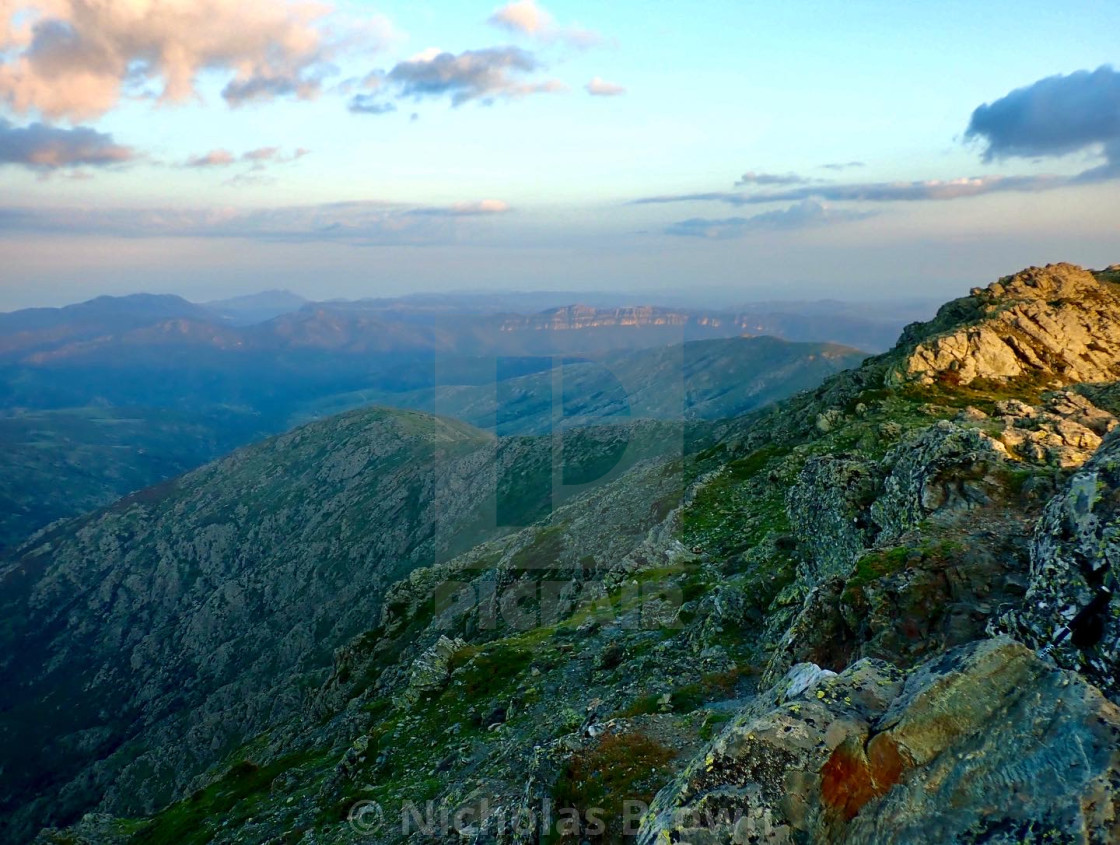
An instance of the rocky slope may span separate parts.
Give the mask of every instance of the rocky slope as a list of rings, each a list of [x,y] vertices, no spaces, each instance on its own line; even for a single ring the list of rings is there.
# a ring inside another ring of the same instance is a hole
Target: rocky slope
[[[675,460],[641,461],[536,522],[414,571],[387,590],[377,622],[336,652],[330,675],[294,710],[215,762],[192,793],[143,818],[129,800],[110,801],[69,829],[43,832],[40,842],[247,843],[616,841],[631,833],[644,842],[1106,843],[1120,838],[1116,785],[1120,767],[1120,720],[1114,685],[1120,608],[1110,587],[1115,556],[1116,365],[1109,337],[1120,330],[1115,270],[1095,274],[1061,265],[1025,271],[945,307],[931,323],[909,327],[895,349],[775,407],[695,433]],[[1051,649],[1041,649],[1064,624],[1072,633]],[[1014,372],[996,342],[1017,356]],[[1076,339],[1079,325],[1101,337]]]
[[[501,442],[464,424],[410,412],[375,409],[353,413],[288,433],[78,520],[51,527],[0,568],[0,669],[6,681],[0,720],[0,770],[6,831],[17,837],[33,819],[61,819],[92,802],[131,812],[154,810],[225,753],[299,709],[306,692],[321,681],[334,649],[376,621],[387,587],[418,567],[427,566],[533,519],[573,494],[553,483],[553,445],[550,440],[516,439]],[[650,426],[575,434],[564,438],[564,473],[596,482],[672,447],[680,451],[680,430]]]

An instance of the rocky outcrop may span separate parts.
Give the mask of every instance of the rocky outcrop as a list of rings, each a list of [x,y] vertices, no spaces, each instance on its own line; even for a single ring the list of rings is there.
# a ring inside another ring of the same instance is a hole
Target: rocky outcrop
[[[1005,638],[978,642],[931,660],[905,676],[884,662],[863,659],[836,676],[799,667],[777,695],[764,696],[744,710],[672,784],[659,793],[641,829],[640,842],[649,845],[660,842],[854,843],[1033,842],[1112,842],[1120,835],[1120,751],[1120,710],[1075,674],[1053,669],[1020,644]]]
[[[438,691],[446,685],[451,672],[451,662],[456,653],[466,646],[466,642],[458,638],[452,639],[442,634],[437,641],[413,661],[407,686],[400,697],[399,706],[408,706],[416,702],[421,696]]]
[[[1077,669],[1114,699],[1120,694],[1120,592],[1116,580],[1120,570],[1120,436],[1112,434],[1097,453],[1048,505],[1036,529],[1031,551],[1031,581],[1022,611],[1007,618],[1005,625],[1041,647],[1065,629],[1073,629],[1052,651],[1053,657],[1063,666]]]
[[[1070,391],[1061,391],[1047,396],[1042,406],[1035,406],[1018,399],[1004,400],[996,403],[994,421],[1002,429],[995,436],[1014,458],[1036,464],[1054,466],[1067,469],[1080,466],[1086,462],[1100,445],[1103,436],[1117,426],[1117,420],[1112,414],[1097,407],[1084,396]]]
[[[807,461],[787,498],[787,509],[791,525],[806,556],[808,582],[813,585],[828,577],[846,574],[860,552],[869,545],[874,535],[866,509],[874,499],[878,482],[872,467],[863,462],[842,457],[822,456]]]
[[[981,379],[1039,378],[1050,384],[1114,381],[1120,377],[1120,296],[1112,282],[1098,280],[1092,273],[1071,264],[1058,264],[1031,268],[972,292],[969,310],[952,303],[952,313],[971,313],[972,319],[920,341],[888,375],[887,384],[895,386],[913,382],[930,385],[939,380],[965,385]]]
[[[926,519],[934,518],[942,522],[953,519],[961,513],[989,504],[995,490],[1000,487],[999,472],[1005,468],[1006,448],[979,429],[942,420],[902,443],[888,455],[887,462],[893,465],[883,484],[883,492],[870,508],[871,516],[881,529],[880,543],[891,542]]]

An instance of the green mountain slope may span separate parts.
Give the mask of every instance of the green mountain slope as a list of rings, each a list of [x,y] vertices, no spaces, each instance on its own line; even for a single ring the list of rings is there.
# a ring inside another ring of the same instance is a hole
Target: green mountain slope
[[[239,446],[317,418],[375,404],[437,412],[503,434],[543,434],[551,430],[552,416],[563,408],[566,425],[623,422],[631,418],[685,419],[729,417],[817,384],[829,374],[859,361],[863,354],[827,344],[793,344],[771,338],[736,338],[615,354],[593,363],[582,359],[562,367],[563,387],[554,391],[553,359],[501,359],[472,359],[454,355],[435,361],[373,359],[336,366],[338,360],[301,358],[301,363],[263,358],[235,366],[229,359],[201,363],[216,368],[209,376],[191,372],[199,362],[187,356],[174,376],[158,367],[137,372],[108,364],[88,370],[51,372],[49,388],[33,380],[21,387],[21,401],[66,394],[68,381],[76,381],[85,401],[121,389],[135,405],[119,408],[103,401],[78,408],[18,409],[0,415],[0,548],[10,547],[56,519],[75,516],[210,461]]]
[[[0,416],[0,553],[57,519],[68,518],[109,504],[123,496],[195,468],[269,432],[255,413],[220,408],[198,413],[180,412],[167,409],[86,407],[66,410],[19,411]]]
[[[0,780],[7,818],[18,832],[34,817],[64,819],[104,794],[123,807],[155,809],[223,754],[298,709],[307,692],[322,681],[334,649],[375,622],[388,586],[412,572],[549,513],[553,506],[661,452],[680,453],[680,428],[657,426],[604,429],[563,438],[563,477],[587,484],[563,489],[553,484],[553,441],[526,438],[501,441],[462,423],[407,411],[367,409],[301,428],[46,532],[0,569],[0,669],[8,683],[0,716]]]
[[[297,412],[297,418],[335,413],[357,405],[374,403],[413,408],[462,419],[478,427],[506,434],[546,434],[558,425],[591,425],[630,419],[717,419],[736,416],[820,383],[829,375],[860,363],[866,353],[833,344],[792,343],[769,337],[743,338],[694,342],[634,352],[618,352],[599,357],[562,359],[557,366],[535,373],[476,384],[447,381],[434,388],[406,392],[360,391],[320,399]]]

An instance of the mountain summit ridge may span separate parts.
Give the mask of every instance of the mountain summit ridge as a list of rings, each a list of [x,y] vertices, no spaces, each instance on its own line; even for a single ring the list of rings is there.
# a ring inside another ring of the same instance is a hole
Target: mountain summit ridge
[[[1062,263],[1030,268],[1003,278],[984,288],[974,288],[969,297],[945,305],[931,323],[910,325],[904,333],[900,346],[915,344],[913,351],[887,378],[891,386],[912,382],[929,385],[941,378],[966,385],[978,379],[1038,378],[1050,386],[1115,380],[1120,377],[1120,287],[1111,280],[1110,270],[1095,274],[1076,265]]]

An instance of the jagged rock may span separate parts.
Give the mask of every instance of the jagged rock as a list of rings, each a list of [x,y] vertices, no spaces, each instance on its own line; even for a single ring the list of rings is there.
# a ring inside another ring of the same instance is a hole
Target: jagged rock
[[[871,517],[881,529],[880,543],[896,538],[928,518],[950,519],[961,512],[990,503],[993,489],[999,486],[998,473],[1004,466],[1007,454],[1004,446],[980,430],[942,420],[894,448],[886,460],[894,465],[883,483],[883,494],[870,506]]]
[[[424,695],[438,691],[446,685],[450,675],[450,663],[455,654],[468,644],[460,638],[452,639],[442,634],[438,640],[413,661],[407,686],[401,696],[401,705],[408,706]]]
[[[938,315],[941,322],[949,322],[950,309],[965,314],[964,325],[956,324],[946,332],[919,341],[905,360],[888,374],[887,384],[896,386],[910,382],[930,384],[944,377],[962,385],[981,379],[1006,379],[1024,376],[1041,377],[1064,384],[1109,381],[1120,379],[1120,299],[1112,286],[1073,264],[1058,264],[1026,270],[992,284],[986,290],[975,290],[966,306],[953,302]]]
[[[1095,456],[1071,478],[1063,491],[1049,503],[1038,525],[1031,548],[1031,582],[1021,613],[1009,617],[1004,623],[1038,646],[1048,642],[1065,625],[1076,628],[1074,634],[1052,650],[1054,658],[1063,666],[1077,669],[1115,699],[1120,693],[1120,591],[1115,584],[1120,565],[1120,435],[1110,435]],[[1073,621],[1095,602],[1100,606],[1073,625]],[[1099,591],[1103,585],[1113,590],[1111,598]]]
[[[32,845],[123,845],[133,838],[127,822],[107,814],[88,813],[78,823],[64,830],[50,828],[42,830]]]
[[[1044,406],[1035,407],[1017,398],[996,403],[996,408],[1002,428],[997,437],[1012,456],[1032,463],[1067,468],[1079,467],[1086,462],[1100,445],[1102,436],[1116,426],[1117,421],[1113,415],[1097,407],[1084,397],[1069,391],[1062,391],[1048,397]]]
[[[814,584],[829,576],[846,574],[857,556],[870,542],[873,536],[867,516],[867,508],[873,499],[877,488],[877,480],[871,466],[859,461],[829,456],[809,458],[788,495],[787,508],[791,525],[801,547],[807,552],[808,582]]]
[[[1054,669],[1014,640],[1002,638],[974,643],[928,661],[905,677],[887,663],[864,659],[835,677],[824,677],[795,698],[775,706],[773,695],[748,706],[674,782],[659,793],[641,828],[638,842],[648,845],[661,841],[791,843],[809,842],[878,843],[1008,842],[1001,831],[1050,831],[1055,841],[1106,842],[1120,836],[1120,752],[1120,710],[1074,674]]]
[[[858,645],[844,616],[841,599],[845,585],[844,577],[834,576],[825,580],[812,589],[806,597],[800,611],[772,656],[763,677],[764,683],[772,683],[796,664],[820,665],[840,669],[849,663]]]

